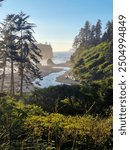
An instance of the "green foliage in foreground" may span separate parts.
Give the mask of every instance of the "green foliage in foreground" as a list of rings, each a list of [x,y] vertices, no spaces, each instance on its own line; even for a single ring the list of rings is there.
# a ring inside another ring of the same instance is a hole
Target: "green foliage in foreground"
[[[111,146],[111,142],[110,144],[108,139],[112,138],[111,137],[112,123],[112,118],[103,119],[96,117],[95,118],[91,116],[74,116],[76,117],[68,116],[64,116],[60,114],[49,114],[51,115],[41,117],[37,116],[28,117],[25,123],[28,128],[29,128],[29,132],[30,136],[35,137],[33,138],[39,139],[43,137],[43,136],[47,136],[45,137],[47,140],[48,144],[52,145],[53,141],[57,149],[61,149],[68,144],[68,149],[70,144],[70,148],[74,149],[82,147],[82,149],[95,148],[99,149],[104,148],[105,150],[105,143],[107,146]],[[107,150],[110,147],[106,147]],[[31,131],[33,132],[31,134],[30,130]]]
[[[102,118],[98,116],[94,117],[91,115],[87,115],[79,116],[81,115],[71,116],[65,116],[61,114],[55,113],[49,114],[44,112],[40,107],[33,105],[24,105],[21,101],[17,102],[17,101],[9,97],[0,98],[0,149],[5,150],[22,150],[26,149],[33,150],[66,150],[86,150],[92,149],[101,150],[107,150],[112,149],[112,117],[110,114],[108,118]]]

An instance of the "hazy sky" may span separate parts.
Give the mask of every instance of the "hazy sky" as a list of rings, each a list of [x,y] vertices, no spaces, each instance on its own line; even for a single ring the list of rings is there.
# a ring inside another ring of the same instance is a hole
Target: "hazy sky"
[[[0,21],[2,21],[4,17],[8,14],[13,13],[17,13],[21,11],[22,11],[28,15],[30,15],[30,19],[29,21],[34,23],[38,26],[35,29],[35,37],[38,42],[42,42],[43,43],[47,42],[51,43],[52,46],[54,51],[62,51],[69,50],[72,46],[72,44],[74,40],[74,38],[78,33],[81,27],[83,27],[86,20],[89,20],[92,24],[96,23],[97,20],[101,18],[103,26],[104,27],[107,21],[112,19],[112,0],[5,0],[2,5],[0,9]]]

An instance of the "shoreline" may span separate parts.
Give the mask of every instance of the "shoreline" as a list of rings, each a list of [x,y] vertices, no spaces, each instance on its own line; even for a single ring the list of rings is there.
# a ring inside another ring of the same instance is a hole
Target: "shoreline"
[[[71,66],[70,63],[66,62],[68,63],[54,64],[55,65],[41,66],[41,65],[39,66],[41,73],[41,75],[44,79],[44,77],[50,75],[48,74],[59,72],[65,70],[61,67],[69,67],[71,70]],[[70,70],[68,71],[66,71],[65,74],[62,75],[56,78],[56,82],[60,82],[60,83],[72,85],[76,84],[80,84],[78,82],[73,80],[69,79],[66,78],[66,75],[71,72]],[[5,79],[4,87],[4,91],[9,91],[10,89],[10,80],[11,76],[10,74],[6,74]],[[15,80],[15,92],[18,93],[19,89],[19,85],[20,79],[18,75],[18,73],[16,73],[14,74],[15,78],[14,76]],[[23,91],[24,92],[30,92],[34,90],[36,89],[34,88],[38,88],[37,87],[33,85],[34,84],[28,86],[28,89],[25,84],[24,82]],[[33,81],[37,78],[33,78],[32,81]],[[0,82],[1,84],[1,80],[0,78]]]
[[[68,71],[66,72],[62,75],[56,78],[56,81],[59,82],[60,82],[64,84],[75,85],[79,84],[79,82],[66,77],[69,73],[70,74],[71,71]]]
[[[51,66],[41,66],[39,67],[41,72],[41,76],[44,77],[52,73],[58,72],[63,70],[60,68],[54,68]],[[4,87],[4,91],[10,91],[10,82],[11,74],[6,74],[5,78]],[[14,77],[15,81],[14,80],[15,85],[14,89],[15,87],[15,92],[17,93],[19,89],[20,86],[19,85],[20,79],[18,73],[14,73]],[[33,91],[36,87],[32,84],[28,86],[28,87],[27,89],[24,81],[24,85],[23,88],[24,92],[28,92]],[[33,78],[31,80],[33,81],[37,78]],[[2,80],[3,79],[0,79],[0,84]]]
[[[53,70],[58,69],[60,70],[55,72],[59,72],[64,70],[59,67],[66,67],[70,68],[70,70],[65,72],[64,74],[56,78],[56,82],[59,82],[64,84],[73,85],[79,84],[79,82],[71,79],[70,78],[66,78],[67,75],[70,74],[71,74],[71,69],[72,67],[70,62],[68,61],[65,63],[63,63],[51,65],[52,69],[55,69]],[[51,73],[56,73],[52,71]]]

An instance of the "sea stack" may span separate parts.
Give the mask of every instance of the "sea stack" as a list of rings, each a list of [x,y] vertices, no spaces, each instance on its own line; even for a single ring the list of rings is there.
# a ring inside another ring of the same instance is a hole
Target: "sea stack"
[[[41,62],[41,65],[49,65],[48,63],[48,59],[50,63],[50,59],[52,62],[53,54],[53,50],[50,44],[46,43],[44,44],[40,43],[39,45],[38,43],[38,47],[41,51],[42,58],[40,62]]]

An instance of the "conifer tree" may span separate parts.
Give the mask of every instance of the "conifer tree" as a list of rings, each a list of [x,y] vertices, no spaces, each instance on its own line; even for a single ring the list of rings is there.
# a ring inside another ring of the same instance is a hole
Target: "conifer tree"
[[[104,34],[103,33],[102,41],[107,41],[105,40],[110,41],[113,39],[113,19],[112,21],[108,21],[106,25],[106,30]]]
[[[86,41],[82,41],[85,42],[84,46],[85,48],[89,48],[90,44],[90,38],[91,30],[91,26],[89,21],[86,21],[84,28],[84,35],[83,33],[84,39]]]
[[[14,20],[16,19],[14,14],[10,14],[12,15],[7,15],[6,18],[2,24],[1,22],[1,26],[2,26],[0,30],[1,34],[1,56],[3,64],[2,82],[1,87],[1,92],[3,92],[4,82],[5,74],[5,70],[7,63],[7,59],[9,64],[10,63],[11,72],[10,89],[10,93],[13,97],[14,93],[14,63],[16,51],[17,49],[15,43],[15,37],[16,39],[15,33]]]
[[[33,74],[35,76],[40,77],[40,73],[38,68],[36,64],[39,63],[38,58],[38,57],[42,56],[40,55],[40,51],[36,45],[36,41],[33,35],[33,29],[35,26],[35,24],[31,23],[30,23],[27,21],[29,17],[30,16],[28,16],[22,12],[21,13],[17,15],[16,26],[17,33],[19,37],[18,38],[18,43],[20,48],[19,51],[19,56],[17,58],[18,63],[19,61],[19,66],[20,83],[20,94],[22,97],[23,93],[23,86],[24,78],[27,82],[28,81],[31,83],[28,76],[27,74],[26,76],[25,69],[26,71],[28,67],[28,69],[27,73],[31,72],[30,73],[31,76]]]
[[[91,29],[90,38],[90,44],[91,46],[94,45],[95,41],[96,36],[95,38],[96,34],[95,36],[95,25],[92,25]]]
[[[8,15],[3,24],[2,23],[1,34],[2,40],[0,41],[1,45],[0,53],[1,57],[3,63],[2,64],[3,69],[2,78],[1,91],[3,91],[4,84],[5,72],[6,64],[7,66],[6,60],[9,60],[11,71],[11,81],[10,79],[11,84],[10,88],[10,92],[13,97],[14,93],[14,89],[15,91],[14,84],[14,70],[17,68],[19,74],[20,80],[20,94],[22,97],[23,93],[23,87],[24,81],[27,85],[28,84],[32,83],[32,79],[35,77],[36,78],[41,78],[40,72],[38,66],[36,65],[40,62],[39,61],[38,59],[41,57],[40,52],[41,52],[36,45],[37,43],[33,35],[33,28],[36,26],[33,24],[28,22],[27,19],[30,17],[25,14],[21,12],[21,13],[16,15],[14,14]]]
[[[99,19],[96,24],[95,29],[95,43],[96,45],[100,43],[101,42],[102,28],[101,20]]]

